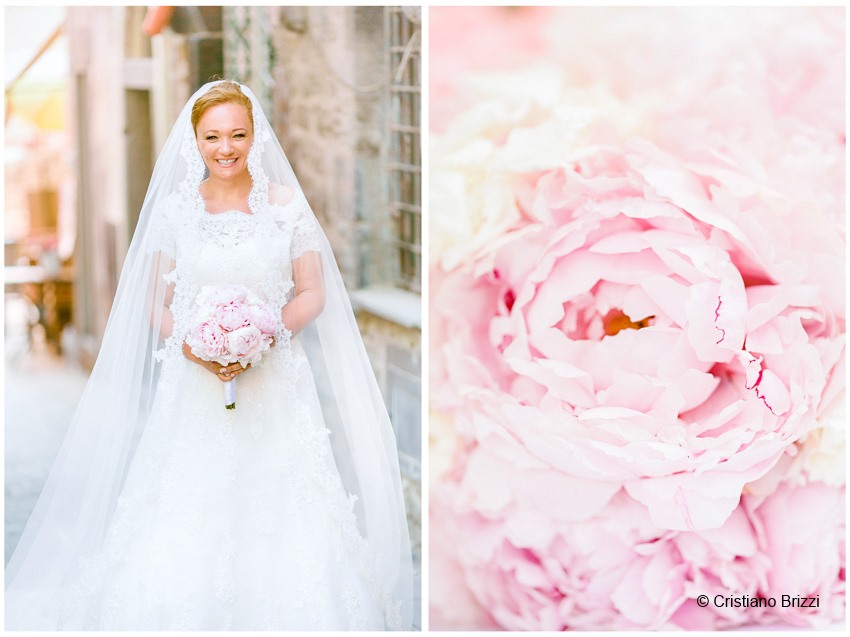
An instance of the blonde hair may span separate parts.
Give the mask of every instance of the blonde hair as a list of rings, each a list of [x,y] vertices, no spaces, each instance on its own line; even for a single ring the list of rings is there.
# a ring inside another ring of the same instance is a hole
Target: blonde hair
[[[197,99],[192,107],[191,116],[191,121],[195,134],[197,134],[197,126],[204,113],[210,108],[221,104],[230,103],[235,103],[242,106],[246,109],[253,130],[253,117],[251,100],[243,93],[239,84],[231,81],[222,81]]]

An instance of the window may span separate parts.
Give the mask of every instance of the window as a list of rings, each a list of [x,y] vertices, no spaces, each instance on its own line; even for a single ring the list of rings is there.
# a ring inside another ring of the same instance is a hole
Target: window
[[[396,283],[399,287],[419,293],[421,289],[421,143],[420,120],[421,92],[420,57],[421,51],[420,9],[407,7],[387,7],[385,11],[391,74],[389,86],[390,96],[389,135],[390,142],[389,163],[389,207],[395,226],[395,241],[398,263]]]

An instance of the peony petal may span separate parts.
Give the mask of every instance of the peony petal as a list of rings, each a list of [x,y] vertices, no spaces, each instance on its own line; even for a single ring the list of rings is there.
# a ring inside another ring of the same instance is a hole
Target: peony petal
[[[721,344],[726,340],[726,331],[718,323],[718,313],[723,303],[717,283],[713,281],[707,281],[703,283],[691,286],[689,299],[685,306],[688,324],[686,331],[689,341],[700,360],[708,362],[728,362],[734,354]]]
[[[663,313],[670,317],[679,327],[684,327],[687,322],[685,308],[689,293],[688,287],[678,283],[668,276],[651,276],[643,279],[640,283],[641,287]]]
[[[770,370],[763,370],[761,376],[760,382],[757,383],[754,388],[756,395],[774,415],[780,416],[788,412],[791,406],[791,401],[789,392],[787,388],[775,373]]]
[[[655,600],[647,596],[642,585],[645,566],[643,560],[635,560],[624,570],[619,584],[614,591],[611,598],[617,610],[629,620],[640,626],[651,626],[655,616]]]
[[[639,170],[646,179],[648,185],[652,187],[657,195],[666,198],[696,218],[710,226],[720,228],[748,246],[749,242],[741,229],[728,218],[715,209],[695,175],[676,167],[652,163],[648,163]]]

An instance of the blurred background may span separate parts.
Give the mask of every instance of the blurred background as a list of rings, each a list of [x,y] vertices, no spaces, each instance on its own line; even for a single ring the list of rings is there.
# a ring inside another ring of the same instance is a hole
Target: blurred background
[[[158,153],[181,107],[198,87],[216,75],[248,84],[258,96],[333,247],[396,432],[403,473],[411,534],[418,574],[420,543],[420,317],[421,212],[420,109],[420,7],[141,7],[5,7],[5,307],[5,545],[7,562],[45,479],[99,348],[122,266]]]

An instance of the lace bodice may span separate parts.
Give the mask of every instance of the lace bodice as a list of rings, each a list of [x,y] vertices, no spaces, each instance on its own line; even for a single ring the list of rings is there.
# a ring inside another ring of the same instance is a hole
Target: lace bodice
[[[208,213],[198,205],[185,206],[180,198],[170,200],[153,222],[152,235],[153,247],[174,258],[175,268],[164,277],[175,286],[171,309],[174,319],[174,333],[166,343],[167,352],[176,354],[188,330],[195,298],[202,286],[244,285],[256,293],[277,312],[291,299],[294,288],[291,263],[307,251],[320,249],[318,228],[303,194],[299,189],[287,205],[269,204],[253,215],[234,210],[215,214]]]

